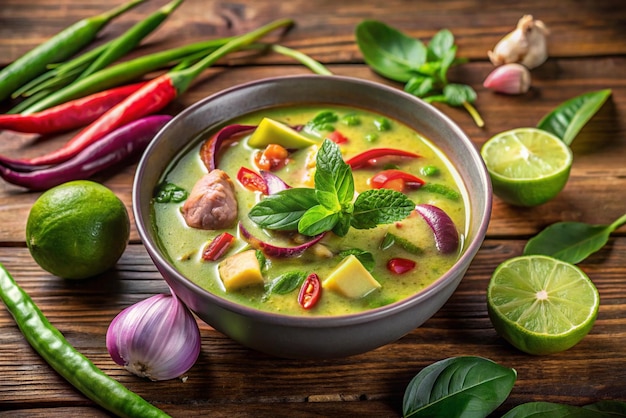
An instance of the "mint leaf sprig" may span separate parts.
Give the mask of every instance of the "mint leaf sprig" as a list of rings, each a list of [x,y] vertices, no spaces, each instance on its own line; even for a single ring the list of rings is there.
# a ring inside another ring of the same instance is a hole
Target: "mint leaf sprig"
[[[290,188],[268,196],[254,206],[249,213],[249,218],[259,226],[270,230],[295,231],[307,236],[315,236],[321,233],[331,231],[339,236],[345,236],[351,227],[358,229],[370,229],[382,224],[387,224],[400,221],[407,217],[415,207],[415,203],[402,193],[387,189],[375,189],[364,191],[355,198],[355,187],[351,167],[344,161],[338,145],[327,139],[322,143],[316,157],[315,188]]]
[[[404,90],[413,95],[421,98],[428,102],[442,102],[452,106],[462,106],[469,112],[477,126],[481,127],[485,125],[480,115],[473,105],[477,96],[473,88],[468,85],[448,82],[447,71],[453,66],[467,61],[456,57],[457,47],[454,43],[454,36],[449,30],[443,29],[436,33],[427,45],[381,22],[373,20],[365,20],[356,27],[356,40],[366,63],[378,74],[395,81],[405,83]]]

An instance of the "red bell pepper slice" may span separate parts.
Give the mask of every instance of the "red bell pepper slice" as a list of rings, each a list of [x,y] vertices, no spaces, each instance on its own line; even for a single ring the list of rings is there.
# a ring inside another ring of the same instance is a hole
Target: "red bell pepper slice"
[[[403,258],[391,258],[387,264],[387,268],[391,273],[401,275],[399,274],[404,274],[414,269],[416,265],[415,261]]]
[[[203,251],[202,256],[203,260],[208,261],[215,261],[219,259],[230,247],[235,240],[234,236],[227,232],[223,232],[213,239],[206,247]]]
[[[310,309],[316,305],[320,298],[321,292],[321,283],[319,278],[317,274],[311,273],[306,279],[303,284],[300,290],[298,297],[298,302],[302,308],[306,309]]]
[[[336,143],[337,144],[342,144],[348,142],[348,138],[343,135],[343,134],[336,130],[327,135],[326,138]]]
[[[353,156],[345,162],[350,165],[352,169],[367,167],[375,164],[377,158],[392,156],[406,157],[411,158],[417,158],[420,156],[414,153],[402,150],[390,148],[374,148]]]
[[[403,192],[405,188],[416,189],[422,186],[425,182],[421,179],[409,173],[395,169],[390,169],[379,172],[370,179],[370,185],[376,189],[385,188]]]
[[[254,191],[258,191],[266,195],[269,193],[268,186],[264,179],[260,175],[253,171],[245,167],[241,167],[237,174],[237,179],[243,186],[249,190]]]

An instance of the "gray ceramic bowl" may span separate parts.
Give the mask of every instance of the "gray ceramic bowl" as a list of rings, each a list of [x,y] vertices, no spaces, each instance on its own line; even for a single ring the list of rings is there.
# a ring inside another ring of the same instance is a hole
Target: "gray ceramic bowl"
[[[174,292],[206,323],[247,347],[277,356],[291,358],[327,358],[347,356],[365,352],[395,341],[421,325],[440,309],[456,289],[483,241],[490,217],[492,194],[489,177],[479,154],[461,129],[435,108],[418,99],[399,90],[368,81],[338,76],[305,75],[265,79],[231,88],[213,95],[187,108],[160,131],[145,152],[138,166],[133,189],[133,209],[140,237],[158,269]],[[217,297],[193,283],[176,270],[162,253],[151,225],[150,202],[154,189],[171,160],[200,133],[243,114],[278,105],[315,103],[344,105],[365,108],[399,120],[423,134],[441,149],[456,166],[469,192],[471,218],[465,241],[465,250],[454,266],[437,281],[416,295],[390,305],[353,315],[315,318],[286,316],[258,311]]]

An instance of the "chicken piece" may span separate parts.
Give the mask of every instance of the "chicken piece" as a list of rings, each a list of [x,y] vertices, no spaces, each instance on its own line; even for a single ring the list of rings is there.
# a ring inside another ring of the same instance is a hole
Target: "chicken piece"
[[[186,223],[189,227],[210,230],[224,229],[232,226],[238,218],[238,207],[235,192],[234,184],[228,175],[223,171],[219,169],[214,169],[196,182],[182,208],[182,213]]]
[[[488,51],[489,58],[493,64],[497,66],[512,63],[518,63],[523,65],[529,69],[535,68],[545,62],[548,56],[547,49],[547,37],[549,31],[542,21],[534,19],[532,15],[525,15],[518,21],[516,29],[505,36],[498,42],[492,51]]]

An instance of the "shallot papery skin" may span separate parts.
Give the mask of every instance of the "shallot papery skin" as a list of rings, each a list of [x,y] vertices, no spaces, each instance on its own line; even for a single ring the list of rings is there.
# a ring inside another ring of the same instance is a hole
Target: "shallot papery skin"
[[[198,325],[191,311],[174,295],[158,294],[126,308],[115,317],[109,326],[106,336],[106,345],[109,353],[114,361],[136,375],[155,381],[172,379],[182,376],[196,363],[201,347],[201,339]]]
[[[492,51],[488,51],[488,55],[491,61],[494,65],[498,66],[510,63],[519,63],[530,69],[537,67],[545,62],[548,57],[547,44],[548,29],[542,21],[534,19],[532,15],[524,15],[517,23],[516,29],[504,36],[496,45]]]
[[[496,67],[487,77],[483,83],[484,87],[500,93],[513,95],[526,93],[529,89],[531,84],[531,75],[529,70],[521,64],[513,63]]]

